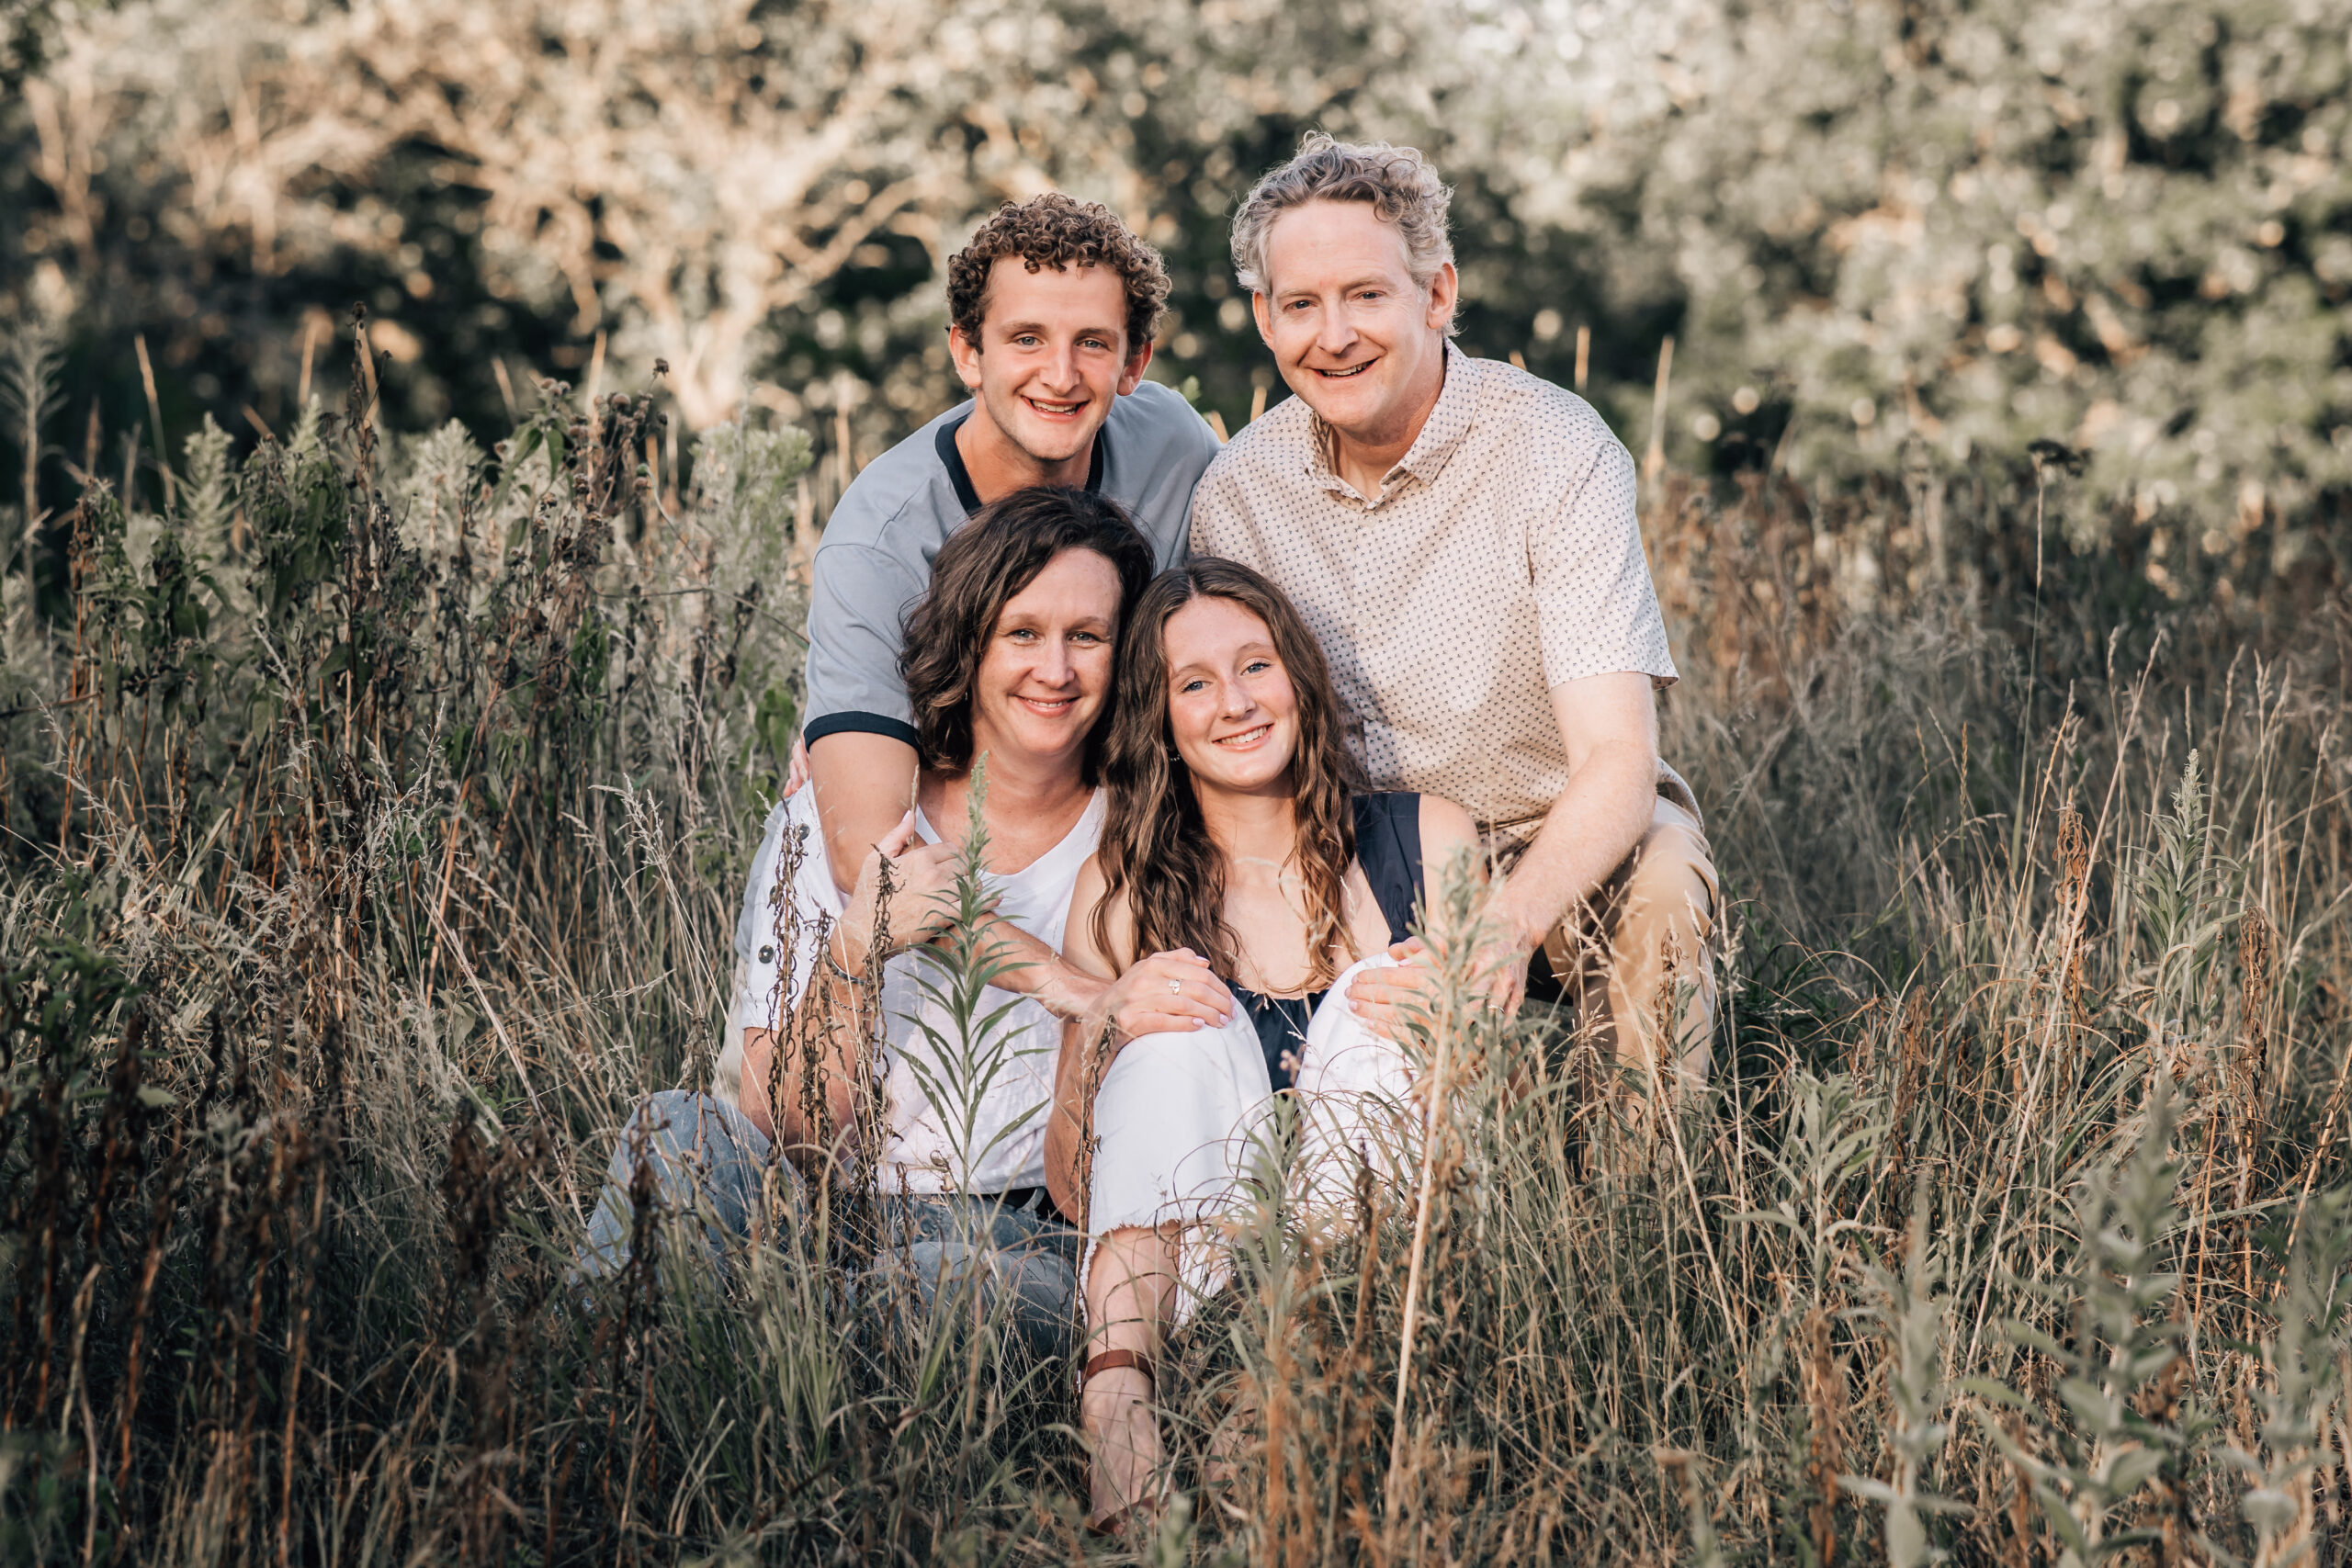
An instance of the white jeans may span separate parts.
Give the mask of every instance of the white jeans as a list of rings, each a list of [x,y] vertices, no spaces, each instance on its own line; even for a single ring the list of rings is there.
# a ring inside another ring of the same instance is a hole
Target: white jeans
[[[1367,1166],[1390,1206],[1413,1190],[1418,1180],[1423,1111],[1412,1094],[1421,1073],[1414,1055],[1395,1041],[1368,1028],[1345,1002],[1346,988],[1361,972],[1396,964],[1383,953],[1355,964],[1340,975],[1311,1020],[1295,1077],[1301,1142],[1290,1172],[1289,1189],[1295,1206],[1307,1218],[1328,1222],[1353,1216],[1358,1173]]]
[[[1224,1025],[1137,1037],[1118,1052],[1093,1101],[1095,1149],[1090,1191],[1088,1263],[1095,1242],[1114,1229],[1179,1224],[1187,1228],[1180,1254],[1180,1318],[1196,1298],[1218,1288],[1230,1271],[1216,1223],[1241,1201],[1255,1176],[1265,1190],[1285,1189],[1298,1206],[1321,1218],[1351,1213],[1358,1169],[1366,1162],[1392,1196],[1409,1190],[1418,1175],[1419,1112],[1411,1099],[1416,1066],[1406,1049],[1365,1027],[1346,1002],[1346,987],[1362,970],[1393,964],[1384,953],[1352,965],[1340,976],[1312,1017],[1295,1078],[1302,1145],[1287,1174],[1279,1170],[1266,1131],[1272,1091],[1261,1044],[1246,1013],[1239,1010]]]

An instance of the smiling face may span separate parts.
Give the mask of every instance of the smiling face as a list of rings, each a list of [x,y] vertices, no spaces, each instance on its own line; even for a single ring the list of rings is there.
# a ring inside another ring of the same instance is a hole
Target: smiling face
[[[1265,622],[1233,600],[1198,595],[1170,615],[1163,626],[1162,644],[1169,674],[1169,720],[1179,754],[1198,784],[1235,794],[1286,793],[1299,734],[1297,698]]]
[[[1119,575],[1110,561],[1093,550],[1072,548],[1057,553],[1028,586],[1004,603],[975,673],[971,699],[974,752],[1032,764],[1063,762],[1075,769],[1110,688],[1122,592]]]
[[[1135,389],[1151,355],[1148,342],[1128,354],[1124,327],[1127,308],[1123,279],[1113,268],[1084,264],[1031,271],[1018,255],[995,260],[986,292],[977,343],[959,327],[950,328],[951,351],[961,380],[975,393],[988,429],[976,434],[1008,445],[1043,475],[1089,460],[1095,435],[1118,397]]]
[[[1375,448],[1410,441],[1442,387],[1444,343],[1458,291],[1454,268],[1445,263],[1426,288],[1413,282],[1404,236],[1368,203],[1316,200],[1286,212],[1267,231],[1264,246],[1266,292],[1252,296],[1258,324],[1287,384],[1341,436]]]

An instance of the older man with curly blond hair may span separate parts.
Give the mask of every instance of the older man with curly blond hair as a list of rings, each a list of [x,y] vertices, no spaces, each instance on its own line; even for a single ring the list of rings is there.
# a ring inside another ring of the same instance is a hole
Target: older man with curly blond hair
[[[1584,400],[1507,364],[1468,357],[1452,343],[1459,288],[1448,235],[1449,189],[1414,149],[1339,142],[1318,132],[1250,192],[1232,223],[1231,254],[1261,332],[1295,397],[1246,427],[1212,463],[1193,501],[1192,548],[1259,569],[1297,602],[1325,646],[1350,716],[1351,741],[1374,788],[1439,795],[1469,807],[1502,878],[1490,897],[1496,1000],[1514,1000],[1522,988],[1565,1001],[1622,1063],[1660,1085],[1705,1076],[1714,997],[1705,944],[1715,914],[1716,879],[1690,791],[1658,757],[1653,689],[1677,678],[1636,524],[1634,461]],[[1429,980],[1427,959],[1361,977],[1350,994],[1360,1009],[1384,1020]]]

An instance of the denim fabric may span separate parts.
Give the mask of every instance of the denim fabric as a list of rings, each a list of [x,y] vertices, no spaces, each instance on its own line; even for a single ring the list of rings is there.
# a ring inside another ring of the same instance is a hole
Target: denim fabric
[[[579,1273],[591,1278],[609,1277],[626,1263],[633,1207],[628,1190],[636,1171],[640,1144],[652,1179],[657,1208],[670,1214],[693,1213],[716,1264],[723,1259],[727,1247],[748,1237],[760,1199],[763,1174],[770,1155],[770,1142],[738,1108],[707,1095],[673,1089],[654,1095],[636,1111],[622,1130],[607,1168],[605,1183],[588,1225],[579,1258]],[[800,1179],[787,1165],[781,1174],[797,1201]]]
[[[979,1312],[994,1312],[1002,1291],[1012,1292],[1007,1314],[1026,1349],[1040,1358],[1065,1357],[1076,1352],[1080,1233],[1057,1220],[960,1194],[886,1196],[879,1206],[883,1230],[871,1272],[904,1267],[919,1301],[929,1311],[943,1286],[971,1281]],[[622,1130],[579,1253],[577,1274],[589,1279],[608,1278],[626,1262],[633,1208],[628,1192],[641,1147],[653,1184],[656,1205],[666,1213],[693,1215],[716,1267],[723,1267],[728,1248],[749,1237],[770,1155],[771,1142],[735,1107],[706,1094],[673,1089],[655,1095],[638,1109]],[[778,1169],[795,1204],[803,1198],[802,1179],[789,1165]]]
[[[907,1268],[921,1302],[929,1311],[942,1288],[971,1281],[976,1309],[983,1314],[995,1311],[1001,1292],[1011,1292],[1008,1319],[1030,1354],[1040,1359],[1068,1358],[1079,1348],[1079,1266],[1083,1238],[1080,1232],[1056,1219],[959,1194],[885,1198],[882,1204],[883,1234],[874,1269]]]

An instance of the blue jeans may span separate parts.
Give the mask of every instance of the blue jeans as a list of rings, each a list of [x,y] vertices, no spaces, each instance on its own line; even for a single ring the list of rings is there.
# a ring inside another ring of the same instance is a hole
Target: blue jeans
[[[1068,1358],[1078,1348],[1080,1232],[1056,1219],[965,1194],[884,1196],[877,1202],[884,1231],[874,1270],[904,1265],[926,1310],[943,1287],[971,1281],[983,1314],[1004,1303],[1012,1325],[1032,1355]],[[628,1190],[642,1149],[657,1211],[695,1219],[718,1267],[731,1246],[749,1238],[772,1144],[738,1109],[707,1094],[674,1089],[655,1095],[636,1111],[623,1129],[580,1250],[578,1270],[585,1278],[608,1278],[626,1262],[634,1213]],[[781,1163],[778,1169],[794,1203],[804,1195],[798,1172]]]

